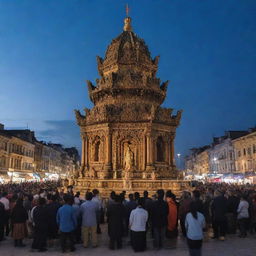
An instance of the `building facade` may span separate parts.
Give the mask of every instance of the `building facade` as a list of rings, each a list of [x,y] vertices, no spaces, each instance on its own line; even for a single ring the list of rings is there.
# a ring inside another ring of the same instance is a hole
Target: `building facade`
[[[8,143],[10,138],[5,136],[0,135],[0,177],[8,177],[8,170],[10,158],[9,153],[9,143]]]
[[[187,175],[197,175],[201,176],[206,175],[209,173],[209,167],[210,169],[209,162],[209,150],[210,146],[205,146],[203,147],[190,149],[191,153],[190,155],[185,157],[185,170]]]
[[[17,137],[12,136],[9,141],[9,160],[8,175],[11,176],[11,180],[17,180],[17,181],[26,179],[26,180],[34,178],[33,177],[34,170],[35,166],[34,163],[35,145],[32,143]]]
[[[256,133],[255,129],[252,129],[248,131],[227,131],[224,136],[218,137],[213,138],[213,143],[206,148],[208,149],[199,148],[195,148],[191,150],[191,154],[185,158],[186,171],[189,175],[189,173],[198,174],[203,172],[207,169],[209,174],[234,174],[249,173],[256,172]]]
[[[78,151],[74,148],[63,148],[63,145],[41,142],[37,141],[32,131],[28,130],[5,130],[3,125],[1,123],[0,128],[0,182],[7,181],[15,182],[33,180],[51,179],[66,178],[72,175],[74,176],[76,171],[78,171],[80,164]]]
[[[237,172],[243,173],[256,172],[256,131],[251,131],[248,135],[238,138],[233,141],[234,148],[236,159],[236,168]]]
[[[206,175],[209,173],[209,151],[210,150],[206,149],[205,150],[201,152],[197,155],[196,160],[195,169],[197,174],[201,176]]]

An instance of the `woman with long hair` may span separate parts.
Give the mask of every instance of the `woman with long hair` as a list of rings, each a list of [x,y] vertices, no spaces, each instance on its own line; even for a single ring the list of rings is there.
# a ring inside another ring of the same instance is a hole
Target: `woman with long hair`
[[[26,246],[23,244],[23,240],[27,235],[27,227],[26,222],[28,218],[28,215],[26,210],[23,205],[23,200],[24,199],[21,198],[17,199],[16,203],[11,213],[12,234],[12,236],[14,240],[14,245],[17,247],[21,247]]]
[[[190,203],[190,212],[186,215],[185,224],[186,229],[187,233],[187,242],[189,249],[190,256],[202,256],[201,252],[203,237],[203,229],[205,226],[205,220],[204,215],[197,211],[197,206],[195,202]]]

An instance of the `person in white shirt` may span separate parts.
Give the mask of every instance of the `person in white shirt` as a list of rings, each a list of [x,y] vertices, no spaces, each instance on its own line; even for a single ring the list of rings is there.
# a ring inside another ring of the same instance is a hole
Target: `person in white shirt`
[[[148,213],[144,208],[143,210],[143,205],[144,201],[143,198],[139,198],[138,201],[138,205],[136,209],[132,210],[130,216],[129,220],[129,224],[131,232],[131,244],[135,252],[144,251],[146,248],[146,225],[148,218]]]
[[[2,195],[1,200],[0,198],[0,203],[1,201],[4,205],[5,211],[9,211],[10,207],[10,204],[8,199],[7,198],[7,194],[5,191]]]
[[[4,232],[6,236],[8,236],[10,231],[9,221],[10,217],[10,203],[8,198],[7,197],[7,192],[3,192],[0,201],[4,206],[5,211],[4,222]]]
[[[205,219],[203,215],[199,212],[197,212],[197,207],[194,201],[190,205],[190,212],[186,215],[185,224],[186,229],[187,233],[187,241],[189,249],[190,256],[201,256],[201,252],[203,237],[203,229],[205,226]]]
[[[238,214],[237,216],[240,233],[239,237],[244,238],[247,236],[247,231],[246,233],[248,219],[249,217],[249,213],[248,208],[249,210],[249,204],[246,200],[246,197],[243,195],[242,194],[240,201],[239,206],[238,204],[237,214]]]

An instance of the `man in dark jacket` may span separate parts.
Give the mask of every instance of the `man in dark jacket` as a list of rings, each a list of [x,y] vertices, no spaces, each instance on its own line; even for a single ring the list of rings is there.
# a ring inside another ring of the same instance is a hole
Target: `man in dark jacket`
[[[46,208],[48,219],[48,229],[47,234],[48,238],[50,241],[51,246],[53,246],[54,240],[57,238],[58,234],[58,227],[56,219],[58,209],[60,208],[60,204],[57,202],[57,198],[56,195],[48,194],[47,198],[48,200],[48,205],[47,203]]]
[[[205,215],[204,211],[204,207],[203,202],[200,198],[201,194],[200,196],[200,191],[198,190],[194,190],[193,193],[193,198],[192,198],[194,202],[196,208],[198,212],[203,213],[201,214]]]
[[[161,189],[157,191],[157,200],[152,203],[151,212],[151,218],[153,233],[154,243],[154,247],[157,249],[161,249],[163,245],[163,241],[166,229],[167,223],[168,210],[168,206],[167,202],[163,200],[164,198],[164,190]]]
[[[39,206],[37,206],[33,212],[33,218],[35,226],[34,227],[34,237],[32,245],[32,249],[35,249],[39,251],[39,252],[43,252],[47,250],[46,248],[47,244],[47,236],[49,220],[48,214],[46,206],[46,202],[45,198],[39,198]]]
[[[238,197],[237,197],[233,191],[228,191],[227,206],[227,232],[230,234],[235,234],[236,232],[236,228],[237,210],[238,206],[240,201]]]
[[[226,217],[227,211],[227,200],[224,196],[222,192],[218,191],[215,191],[215,197],[213,200],[212,207],[211,205],[212,216],[212,220],[214,235],[212,238],[214,239],[218,238],[222,241],[226,240],[225,239],[226,229],[227,221]]]
[[[110,241],[109,248],[113,250],[115,249],[115,244],[117,245],[117,249],[121,249],[122,247],[123,223],[124,225],[125,210],[121,200],[121,197],[118,195],[116,195],[113,203],[110,204],[107,209],[108,225],[108,232],[110,239]]]

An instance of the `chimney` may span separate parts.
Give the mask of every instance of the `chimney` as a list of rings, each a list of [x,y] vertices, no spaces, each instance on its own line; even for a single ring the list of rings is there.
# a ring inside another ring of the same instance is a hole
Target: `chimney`
[[[4,130],[4,124],[0,123],[0,130]]]

